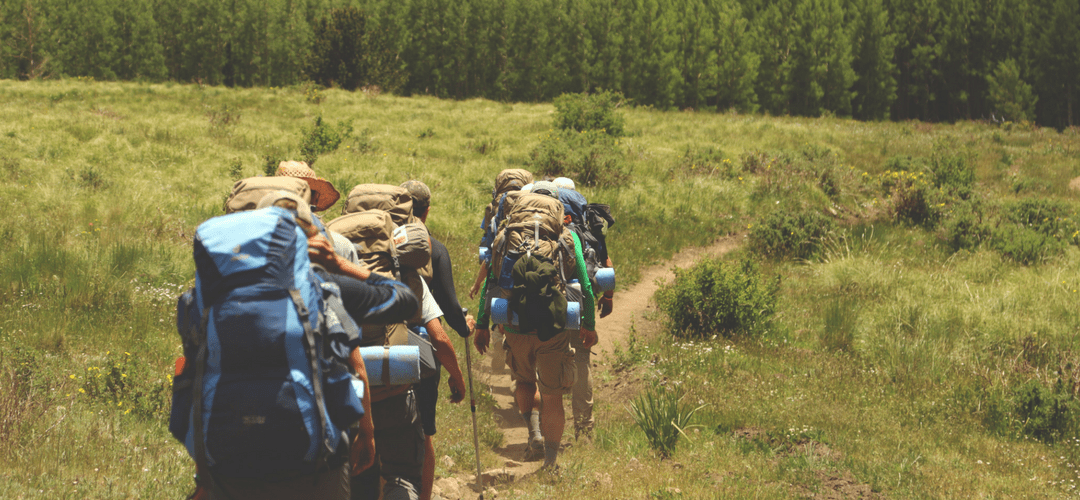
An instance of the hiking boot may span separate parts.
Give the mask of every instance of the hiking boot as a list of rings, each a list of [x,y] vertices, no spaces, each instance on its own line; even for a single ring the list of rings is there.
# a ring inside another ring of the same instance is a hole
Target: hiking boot
[[[537,460],[544,457],[544,441],[541,435],[535,435],[530,438],[525,449],[525,461],[530,461]]]

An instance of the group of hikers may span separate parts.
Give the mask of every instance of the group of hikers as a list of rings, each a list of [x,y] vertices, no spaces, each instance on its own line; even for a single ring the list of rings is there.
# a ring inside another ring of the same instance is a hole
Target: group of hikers
[[[359,184],[348,193],[341,216],[324,223],[319,214],[334,205],[342,195],[303,162],[285,161],[273,176],[237,180],[224,206],[225,214],[201,223],[194,238],[195,286],[178,299],[177,324],[184,351],[176,366],[169,430],[186,447],[196,466],[195,499],[431,499],[433,483],[437,401],[442,369],[447,369],[451,403],[463,402],[469,388],[441,319],[461,337],[471,337],[479,353],[493,352],[492,369],[510,371],[516,403],[530,434],[523,460],[543,460],[542,468],[555,468],[565,426],[564,394],[571,394],[575,437],[590,437],[593,428],[590,348],[596,345],[595,310],[603,317],[612,312],[613,271],[605,234],[614,221],[608,206],[588,203],[569,178],[535,181],[529,171],[509,168],[500,172],[481,223],[480,268],[469,297],[480,297],[476,320],[458,303],[448,249],[428,232],[432,193],[426,184],[414,179],[399,185]]]

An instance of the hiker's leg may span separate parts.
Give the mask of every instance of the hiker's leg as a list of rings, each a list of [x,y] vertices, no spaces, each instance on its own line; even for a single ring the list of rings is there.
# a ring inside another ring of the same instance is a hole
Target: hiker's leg
[[[507,356],[507,361],[511,371],[511,378],[514,382],[514,394],[516,403],[528,430],[529,438],[527,449],[527,453],[538,453],[543,447],[543,439],[540,428],[540,402],[537,383],[536,351],[539,344],[538,338],[534,335],[528,335],[506,332]]]
[[[525,414],[541,408],[541,402],[536,383],[519,382],[515,382],[515,400],[519,409],[519,412]]]
[[[540,422],[541,431],[545,441],[545,447],[550,444],[559,445],[565,428],[565,414],[563,406],[563,398],[561,394],[542,394],[542,403],[540,413],[541,424]]]
[[[591,382],[591,350],[582,347],[580,337],[573,330],[570,334],[571,344],[575,352],[576,378],[573,388],[572,406],[575,430],[575,437],[582,435],[590,436],[594,425],[592,413],[593,407],[593,392]]]
[[[335,466],[312,475],[306,475],[282,481],[276,477],[263,480],[245,478],[241,479],[221,478],[220,486],[225,494],[223,498],[214,492],[210,493],[210,500],[305,500],[310,499],[349,500],[349,465],[347,461],[339,466]]]
[[[507,368],[507,361],[508,357],[507,352],[508,348],[505,343],[505,335],[501,326],[497,326],[491,330],[491,348],[488,350],[491,357],[491,369],[493,373],[505,373]]]
[[[418,500],[421,487],[424,464],[426,438],[423,428],[414,391],[410,391],[372,404],[373,422],[375,426],[376,448],[379,455],[382,477],[386,482],[383,488],[383,498],[389,500]]]
[[[564,394],[570,393],[576,378],[576,370],[574,355],[569,344],[569,333],[565,331],[548,340],[541,343],[536,352],[538,384],[542,399],[540,416],[542,433],[544,438],[545,458],[544,466],[548,467],[554,465],[565,427],[565,414],[562,402]]]
[[[435,467],[434,462],[435,460],[432,439],[430,435],[426,437],[426,441],[423,471],[420,496],[420,500],[431,500],[432,495]]]

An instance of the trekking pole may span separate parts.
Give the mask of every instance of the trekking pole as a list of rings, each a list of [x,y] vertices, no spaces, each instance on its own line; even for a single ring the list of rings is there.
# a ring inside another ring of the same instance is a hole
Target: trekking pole
[[[476,410],[476,401],[473,389],[473,381],[471,363],[471,356],[470,339],[466,338],[465,341],[466,361],[468,376],[470,404],[472,419],[473,435],[477,472],[477,482],[480,492],[479,499],[483,500],[484,496],[484,490],[479,448],[478,433]]]

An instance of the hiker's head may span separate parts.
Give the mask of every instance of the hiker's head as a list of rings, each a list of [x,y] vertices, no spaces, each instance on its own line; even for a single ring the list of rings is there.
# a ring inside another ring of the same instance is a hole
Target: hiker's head
[[[281,161],[275,175],[299,178],[304,180],[309,184],[311,192],[311,204],[314,211],[322,211],[331,207],[340,198],[340,194],[329,181],[316,176],[314,171],[306,162],[296,161]]]
[[[275,206],[287,209],[293,211],[296,215],[295,220],[308,237],[310,237],[318,233],[318,228],[313,224],[312,215],[309,206],[296,194],[285,191],[278,191],[269,193],[262,198],[257,205],[256,209],[262,209],[271,206]]]
[[[552,182],[560,189],[576,190],[574,181],[566,177],[557,177]]]
[[[559,187],[554,183],[550,181],[538,181],[533,184],[530,193],[544,194],[552,197],[558,199],[558,195]]]
[[[413,215],[425,222],[427,218],[430,206],[431,192],[427,185],[418,180],[408,180],[399,186],[405,188],[409,193],[413,201]]]

